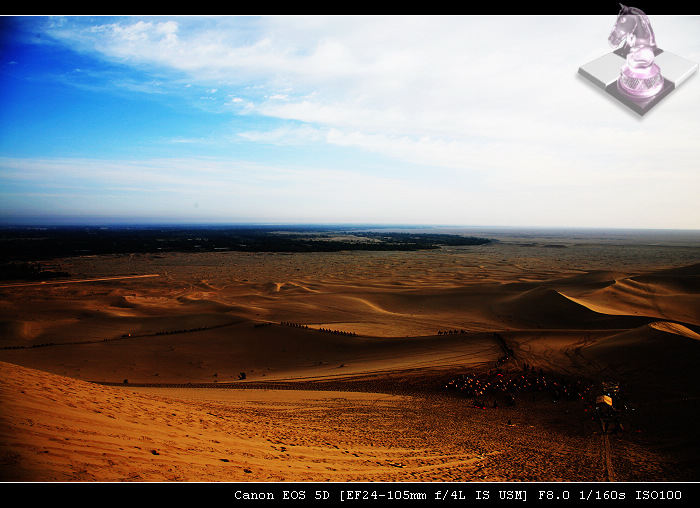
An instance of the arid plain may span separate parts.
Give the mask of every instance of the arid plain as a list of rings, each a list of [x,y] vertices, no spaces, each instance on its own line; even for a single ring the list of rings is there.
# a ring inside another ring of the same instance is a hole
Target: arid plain
[[[70,274],[70,280],[15,285],[9,280],[0,289],[0,478],[4,481],[229,481],[237,482],[322,481],[700,481],[698,416],[700,340],[700,234],[689,233],[513,231],[477,232],[498,241],[483,245],[408,252],[262,253],[228,252],[106,255],[53,259],[47,264]],[[530,376],[588,387],[584,396],[553,396],[549,389],[487,392],[480,396],[467,395],[449,383],[467,376],[490,381]],[[604,433],[590,403],[602,390],[602,382],[616,383],[622,391],[619,432]],[[504,346],[500,336],[513,353],[504,359]]]

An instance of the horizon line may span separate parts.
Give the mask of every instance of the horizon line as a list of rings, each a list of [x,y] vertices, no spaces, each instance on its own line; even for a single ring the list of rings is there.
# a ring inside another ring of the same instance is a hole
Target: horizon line
[[[700,232],[700,228],[666,227],[612,226],[517,225],[501,224],[500,225],[474,224],[426,223],[400,222],[360,222],[342,221],[334,222],[312,221],[232,221],[214,220],[190,221],[164,220],[158,221],[154,219],[102,221],[98,220],[88,221],[35,220],[25,221],[7,221],[0,218],[0,228],[77,228],[138,228],[161,227],[176,228],[199,227],[274,227],[317,228],[321,227],[334,229],[343,228],[406,228],[410,229],[429,228],[463,228],[513,230],[569,230],[590,231],[594,230],[615,231],[663,231]]]

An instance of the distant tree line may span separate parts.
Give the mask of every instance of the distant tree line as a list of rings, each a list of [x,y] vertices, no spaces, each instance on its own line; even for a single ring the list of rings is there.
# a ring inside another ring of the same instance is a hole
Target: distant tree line
[[[480,245],[490,243],[492,240],[484,238],[452,234],[426,233],[390,232],[356,232],[351,233],[355,236],[370,238],[381,241],[388,244],[403,244],[430,245],[435,247],[442,246],[465,246]]]
[[[375,251],[409,251],[440,248],[440,246],[477,245],[489,243],[489,239],[458,235],[391,232],[344,231],[337,229],[324,233],[316,229],[292,228],[288,230],[281,226],[253,227],[235,226],[187,227],[163,226],[125,227],[60,227],[28,228],[10,227],[0,228],[0,261],[25,261],[85,255],[141,253],[238,251],[251,252],[333,252],[350,250]],[[333,235],[347,234],[352,237],[341,239],[333,239]]]

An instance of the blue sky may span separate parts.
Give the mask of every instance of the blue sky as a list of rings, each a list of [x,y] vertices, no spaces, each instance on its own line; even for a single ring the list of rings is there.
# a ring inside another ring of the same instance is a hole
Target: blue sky
[[[0,48],[0,222],[158,222],[373,223],[575,227],[700,228],[700,80],[696,74],[643,118],[608,98],[577,74],[579,67],[611,51],[606,40],[618,13],[595,16],[344,16],[2,17]],[[700,16],[649,15],[661,48],[700,63]]]

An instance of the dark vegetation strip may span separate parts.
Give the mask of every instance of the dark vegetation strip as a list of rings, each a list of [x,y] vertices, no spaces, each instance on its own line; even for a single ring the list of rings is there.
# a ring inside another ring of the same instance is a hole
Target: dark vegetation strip
[[[59,227],[32,228],[8,227],[0,229],[0,259],[4,264],[83,255],[145,253],[234,251],[249,252],[334,252],[346,250],[379,251],[410,251],[440,248],[442,246],[469,246],[491,243],[491,239],[451,234],[437,234],[385,231],[381,232],[326,228],[304,228],[277,226],[255,227],[234,226],[206,227]],[[23,269],[30,276],[38,276],[33,267],[7,266],[4,273],[21,274]]]

